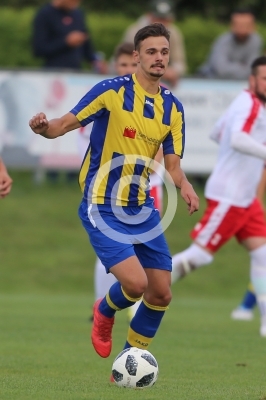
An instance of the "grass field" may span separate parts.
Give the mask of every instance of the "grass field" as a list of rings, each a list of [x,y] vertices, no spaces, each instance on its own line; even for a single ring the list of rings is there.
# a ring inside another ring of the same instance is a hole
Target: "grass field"
[[[108,400],[132,399],[207,400],[266,400],[265,357],[266,341],[259,337],[259,317],[257,311],[253,322],[237,322],[230,320],[230,312],[239,302],[248,280],[248,255],[232,240],[217,255],[213,264],[196,272],[173,287],[173,300],[150,350],[158,360],[160,371],[158,382],[153,388],[142,391],[120,389],[108,382],[113,359],[123,346],[127,329],[126,313],[118,313],[114,331],[114,347],[110,359],[102,359],[95,354],[90,343],[90,324],[88,320],[93,302],[93,273],[94,255],[77,216],[80,193],[76,184],[70,185],[65,184],[33,186],[30,173],[13,173],[14,186],[11,196],[0,203],[0,262],[1,268],[0,291],[0,400],[79,400],[83,399]],[[189,232],[202,213],[204,206],[204,200],[199,214],[188,218],[185,205],[180,202],[176,216],[166,234],[172,252],[182,250],[190,243]]]

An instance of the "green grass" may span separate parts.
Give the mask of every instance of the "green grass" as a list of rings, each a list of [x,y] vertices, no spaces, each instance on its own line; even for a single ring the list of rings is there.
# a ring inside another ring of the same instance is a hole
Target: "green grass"
[[[34,186],[30,174],[12,173],[15,184],[11,195],[0,203],[0,264],[1,268],[0,291],[0,400],[78,400],[85,399],[106,400],[139,399],[218,400],[266,400],[265,361],[265,341],[259,335],[259,317],[257,312],[253,322],[238,322],[229,320],[230,312],[239,302],[248,280],[248,255],[232,240],[217,255],[213,264],[194,273],[173,287],[173,300],[150,350],[158,360],[160,371],[158,382],[153,388],[142,391],[120,389],[108,382],[113,359],[123,346],[127,329],[126,313],[118,313],[114,331],[114,344],[111,357],[105,360],[95,355],[90,342],[90,325],[88,319],[93,301],[93,276],[94,254],[76,214],[80,198],[78,186],[65,184]],[[172,252],[180,251],[190,244],[189,232],[203,211],[204,201],[199,214],[188,218],[185,205],[180,201],[175,219],[165,234]]]
[[[95,354],[90,343],[90,323],[86,321],[92,296],[54,294],[49,296],[36,294],[10,295],[6,294],[0,297],[1,303],[5,305],[0,312],[0,331],[1,375],[0,396],[1,400],[48,399],[54,400],[95,399],[161,399],[166,398],[188,400],[233,400],[262,400],[266,394],[265,371],[265,341],[258,336],[258,319],[250,323],[230,321],[229,316],[232,305],[231,301],[215,298],[211,300],[207,299],[188,298],[176,296],[167,314],[156,339],[150,349],[157,359],[160,367],[159,379],[154,388],[140,392],[117,388],[108,382],[112,361],[123,345],[127,328],[125,311],[118,315],[114,331],[114,347],[111,357],[105,361]]]

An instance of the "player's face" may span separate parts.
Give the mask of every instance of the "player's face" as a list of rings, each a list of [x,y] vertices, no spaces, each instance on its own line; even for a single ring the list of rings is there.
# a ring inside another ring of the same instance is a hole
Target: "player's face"
[[[266,66],[262,65],[264,66],[260,66],[257,68],[257,72],[255,76],[251,76],[250,81],[251,90],[255,93],[258,98],[265,103],[266,103]]]
[[[164,75],[164,74],[169,62],[169,42],[165,37],[161,36],[159,37],[149,37],[141,42],[140,45],[139,51],[136,51],[135,54],[137,60],[140,65],[140,67],[145,74],[151,77],[159,78]]]
[[[121,54],[117,59],[115,65],[116,71],[119,76],[127,75],[128,74],[132,74],[136,72],[137,64],[137,63],[134,58],[133,55],[125,54]]]

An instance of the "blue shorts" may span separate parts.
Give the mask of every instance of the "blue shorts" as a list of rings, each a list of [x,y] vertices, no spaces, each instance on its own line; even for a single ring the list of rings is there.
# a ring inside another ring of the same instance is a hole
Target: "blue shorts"
[[[172,258],[163,233],[158,210],[154,209],[152,205],[148,206],[123,207],[119,206],[87,204],[87,200],[83,199],[79,208],[79,216],[85,229],[89,236],[90,241],[96,253],[108,272],[111,267],[132,256],[137,256],[142,266],[146,268],[152,268],[170,271],[172,270]]]

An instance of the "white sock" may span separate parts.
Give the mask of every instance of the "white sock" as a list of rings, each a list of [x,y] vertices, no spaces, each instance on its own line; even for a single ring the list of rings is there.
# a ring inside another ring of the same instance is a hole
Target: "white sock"
[[[208,264],[212,262],[213,256],[208,252],[195,243],[194,242],[191,246],[182,252],[175,254],[172,259],[172,266],[173,266],[171,275],[172,283],[186,275],[190,272],[199,267]]]
[[[257,301],[261,316],[261,322],[266,328],[266,245],[263,245],[256,249],[250,252],[251,262],[251,279],[254,289],[256,296]]]
[[[95,296],[96,300],[100,298],[103,298],[107,293],[112,285],[117,281],[115,277],[112,273],[107,274],[105,268],[99,259],[100,258],[97,258],[95,266],[94,282],[95,292]]]

